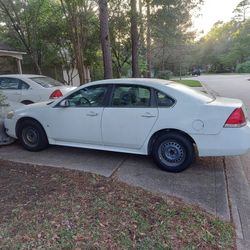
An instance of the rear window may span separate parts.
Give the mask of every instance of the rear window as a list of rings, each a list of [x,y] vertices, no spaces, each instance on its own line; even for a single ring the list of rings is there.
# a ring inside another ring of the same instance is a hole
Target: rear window
[[[52,78],[48,77],[31,77],[33,78],[29,78],[40,85],[45,88],[49,88],[58,86],[62,86],[64,85],[60,82]]]
[[[204,102],[209,103],[215,100],[215,96],[214,96],[210,93],[208,93],[202,90],[201,91],[191,87],[188,87],[182,84],[174,83],[172,84],[170,84],[169,87],[170,87],[177,90],[182,92],[186,94]]]

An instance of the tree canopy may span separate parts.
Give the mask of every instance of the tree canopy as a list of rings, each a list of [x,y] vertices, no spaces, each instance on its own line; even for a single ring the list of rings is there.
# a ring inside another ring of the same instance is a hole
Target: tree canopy
[[[250,72],[249,62],[250,60],[250,22],[248,10],[250,7],[250,0],[239,1],[239,3],[236,7],[232,14],[234,14],[232,19],[228,22],[224,22],[218,21],[207,34],[194,44],[194,49],[193,66],[201,68],[209,72],[223,73],[228,72]]]
[[[78,71],[82,83],[92,80],[103,78],[103,71],[102,50],[100,38],[104,41],[109,37],[110,43],[107,48],[110,48],[111,56],[108,60],[112,61],[112,66],[115,77],[132,76],[132,68],[136,76],[150,76],[151,72],[160,77],[166,70],[177,74],[182,69],[188,70],[190,63],[190,53],[195,35],[191,28],[192,22],[192,16],[200,7],[202,0],[113,0],[106,1],[84,0],[18,0],[14,1],[0,0],[0,37],[4,42],[27,52],[25,63],[30,66],[24,70],[32,72],[49,74],[56,77],[62,66],[70,75],[70,69],[75,67]],[[98,4],[107,2],[109,35],[101,36],[100,27],[104,19],[100,20],[101,16],[99,11]],[[223,58],[230,65],[229,58]],[[204,46],[203,50],[208,50],[209,46]],[[245,51],[248,48],[239,48]],[[239,35],[239,39],[245,40]],[[245,61],[242,57],[240,62]],[[237,51],[237,45],[234,50]]]

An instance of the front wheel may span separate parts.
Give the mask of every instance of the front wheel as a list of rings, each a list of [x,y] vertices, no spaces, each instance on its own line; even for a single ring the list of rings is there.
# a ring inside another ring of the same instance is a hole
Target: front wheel
[[[38,122],[31,120],[26,120],[28,121],[23,121],[18,130],[18,137],[23,147],[30,151],[38,151],[43,149],[47,147],[48,146],[48,142],[46,134],[43,128]]]
[[[193,143],[189,139],[182,135],[177,133],[170,133],[159,137],[155,142],[153,146],[153,150],[152,155],[154,160],[160,168],[166,171],[173,172],[180,172],[184,170],[193,162],[194,156],[194,150]]]

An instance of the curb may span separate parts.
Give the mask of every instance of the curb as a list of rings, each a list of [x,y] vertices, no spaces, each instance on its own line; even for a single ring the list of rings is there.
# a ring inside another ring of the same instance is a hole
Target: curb
[[[231,218],[235,226],[236,237],[236,241],[237,249],[242,250],[250,249],[250,227],[249,229],[250,221],[250,189],[244,170],[241,159],[238,155],[237,157],[225,157],[225,174],[227,181],[227,190],[229,202],[229,206]],[[218,93],[210,88],[205,84],[201,82],[202,85],[207,92],[213,94],[211,95],[220,96]]]
[[[241,250],[250,249],[250,227],[249,229],[250,221],[250,191],[248,182],[246,178],[242,163],[240,157],[227,157],[225,161],[226,165],[226,172],[228,183],[228,190],[231,207],[231,212],[233,221],[235,225],[236,231],[236,237],[237,249]]]

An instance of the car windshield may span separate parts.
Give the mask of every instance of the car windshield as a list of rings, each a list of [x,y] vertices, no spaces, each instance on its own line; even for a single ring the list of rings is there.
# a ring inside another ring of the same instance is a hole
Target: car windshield
[[[57,86],[62,86],[64,85],[60,82],[52,78],[48,77],[31,77],[33,78],[29,78],[40,85],[45,88],[49,88]]]

